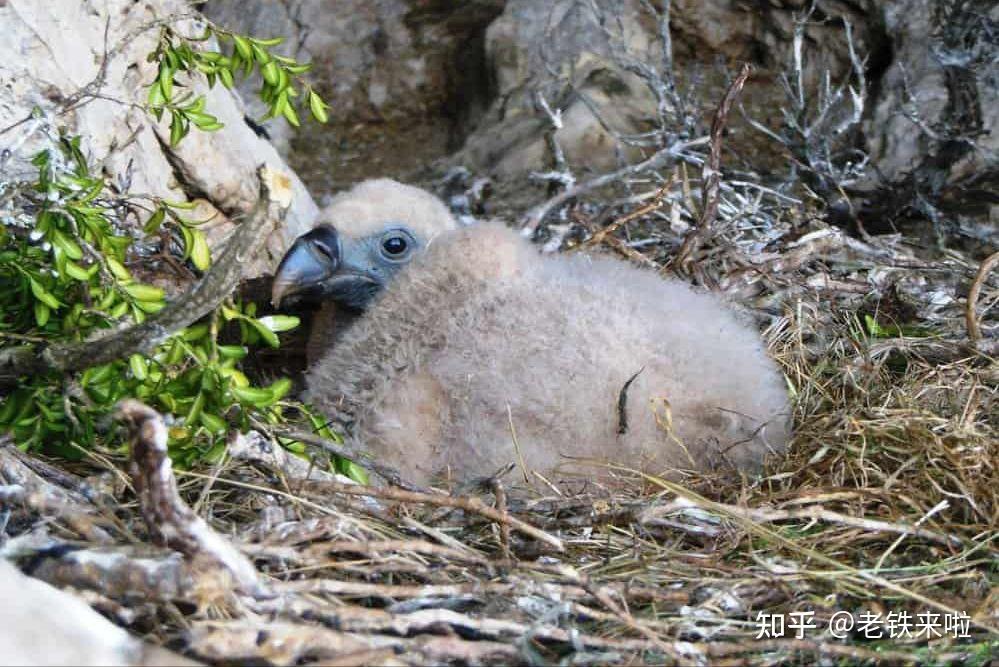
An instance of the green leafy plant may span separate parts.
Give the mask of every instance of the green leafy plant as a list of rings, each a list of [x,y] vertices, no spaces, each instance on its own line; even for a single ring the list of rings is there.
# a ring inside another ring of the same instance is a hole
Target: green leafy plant
[[[229,431],[285,423],[287,410],[305,416],[313,431],[335,440],[338,437],[305,406],[286,399],[293,384],[283,377],[263,386],[254,385],[238,366],[254,345],[280,346],[279,334],[299,326],[298,318],[285,315],[256,316],[256,304],[230,301],[210,316],[162,342],[150,355],[137,354],[73,374],[50,373],[29,377],[0,401],[0,431],[11,433],[19,446],[77,459],[108,433],[108,416],[120,399],[134,396],[173,418],[169,432],[171,457],[181,465],[221,459]],[[32,161],[39,171],[36,181],[21,188],[19,206],[25,213],[22,220],[0,226],[0,325],[0,346],[80,341],[101,329],[140,323],[165,305],[165,290],[137,279],[127,267],[141,255],[134,238],[118,227],[125,206],[148,206],[113,193],[102,178],[92,174],[80,150],[79,137],[61,137],[57,149],[39,152]],[[156,233],[165,220],[173,219],[186,240],[187,258],[196,269],[207,269],[211,261],[206,240],[196,221],[187,220],[178,213],[188,205],[155,200],[145,233]],[[362,470],[348,461],[333,461],[338,470],[360,480],[366,479]],[[220,329],[232,322],[239,341],[223,343]],[[304,444],[285,439],[281,442],[294,452],[304,453]]]
[[[299,111],[295,109],[297,99],[302,111],[308,111],[317,122],[328,123],[328,105],[302,77],[312,66],[308,63],[299,63],[295,59],[274,53],[272,49],[282,43],[283,38],[264,39],[245,36],[209,24],[204,34],[197,39],[182,36],[170,26],[162,27],[157,48],[147,56],[149,61],[158,63],[157,76],[150,85],[147,96],[148,109],[159,121],[165,113],[170,115],[170,145],[177,145],[189,132],[192,125],[203,131],[213,131],[224,127],[218,118],[205,110],[205,97],[184,89],[176,77],[180,73],[204,76],[211,88],[217,81],[229,89],[233,86],[237,78],[251,76],[256,70],[261,80],[260,98],[270,107],[264,119],[282,116],[295,127],[300,126]],[[199,48],[198,44],[208,42],[213,36],[222,44],[231,44],[229,53]]]
[[[79,137],[60,136],[55,147],[36,154],[37,179],[29,183],[0,183],[0,190],[20,213],[1,222],[0,233],[0,348],[82,341],[99,330],[138,324],[165,306],[165,290],[136,278],[128,267],[140,262],[150,246],[135,242],[142,236],[120,224],[133,212],[147,219],[141,233],[163,239],[162,253],[169,253],[170,239],[179,239],[184,250],[180,259],[199,272],[208,270],[213,260],[201,221],[188,218],[193,203],[117,194],[102,176],[93,174],[81,150]],[[12,392],[0,397],[0,432],[10,432],[18,445],[76,459],[99,442],[114,446],[109,416],[117,402],[126,396],[140,399],[169,416],[170,456],[182,466],[222,458],[228,432],[285,423],[289,414],[302,417],[316,434],[336,441],[340,438],[306,406],[286,398],[293,384],[283,377],[263,386],[254,385],[239,365],[256,345],[280,346],[279,334],[299,326],[298,318],[282,315],[257,316],[255,304],[229,301],[208,317],[161,342],[149,355],[137,354],[70,374],[52,372],[26,377]],[[157,64],[157,74],[147,93],[147,110],[158,119],[169,113],[171,145],[182,141],[193,126],[205,132],[221,129],[224,125],[206,109],[205,96],[192,94],[179,74],[206,77],[209,86],[233,87],[236,78],[258,71],[262,81],[261,96],[270,106],[269,117],[282,116],[296,127],[300,121],[292,101],[297,98],[319,122],[327,123],[329,106],[300,78],[311,66],[271,52],[282,40],[245,37],[210,24],[202,38],[181,37],[172,27],[162,27],[157,47],[147,58]],[[364,470],[347,460],[333,460],[337,470],[364,482]],[[213,36],[231,47],[229,54],[199,47]],[[305,444],[283,437],[280,443],[297,454],[305,454]],[[238,340],[222,339],[222,329],[235,330]]]

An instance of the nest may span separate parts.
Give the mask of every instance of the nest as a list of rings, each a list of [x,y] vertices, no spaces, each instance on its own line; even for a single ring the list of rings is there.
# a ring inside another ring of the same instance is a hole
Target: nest
[[[692,473],[668,480],[621,469],[616,491],[588,488],[520,501],[508,500],[501,479],[464,495],[351,485],[250,435],[234,437],[228,461],[209,471],[169,472],[164,443],[155,440],[158,415],[136,404],[123,408],[134,428],[132,456],[96,451],[70,472],[7,446],[0,448],[0,488],[10,515],[1,551],[55,586],[71,588],[119,625],[198,660],[229,664],[781,664],[813,659],[829,663],[987,662],[999,649],[999,601],[996,572],[999,513],[999,430],[996,361],[963,336],[969,305],[942,298],[976,276],[977,262],[954,253],[928,263],[907,250],[899,239],[867,243],[800,217],[773,242],[746,216],[725,213],[731,197],[722,200],[713,238],[693,258],[701,280],[752,301],[767,315],[766,337],[794,396],[796,434],[786,457],[770,461],[763,477],[751,480]],[[674,246],[660,220],[634,215],[632,225],[595,237],[612,250],[661,264],[658,247]],[[595,215],[579,207],[566,215],[586,232]],[[977,316],[971,303],[971,314],[988,344],[993,321]],[[977,287],[985,304],[996,297],[984,278]],[[855,622],[849,630],[833,625],[845,613]]]

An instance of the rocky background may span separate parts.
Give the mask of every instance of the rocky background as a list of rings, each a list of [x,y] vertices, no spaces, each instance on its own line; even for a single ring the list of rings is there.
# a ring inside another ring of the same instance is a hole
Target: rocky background
[[[740,61],[757,67],[743,93],[746,114],[773,130],[780,128],[788,97],[779,80],[794,60],[795,17],[808,9],[809,2],[773,1],[755,3],[685,0],[668,3],[637,0],[470,0],[459,3],[424,0],[238,2],[234,0],[208,0],[202,10],[219,23],[255,34],[288,35],[288,53],[316,64],[312,75],[334,105],[336,127],[311,127],[294,134],[278,120],[267,125],[275,143],[318,197],[375,173],[426,181],[455,164],[496,179],[508,197],[536,198],[525,175],[551,167],[545,139],[548,123],[537,107],[537,93],[562,112],[563,127],[556,132],[568,163],[577,175],[613,169],[643,152],[618,140],[620,135],[648,131],[655,123],[656,100],[632,66],[634,62],[656,63],[660,57],[659,27],[651,9],[671,12],[670,32],[677,87],[688,91],[691,116],[704,124]],[[853,202],[871,232],[887,233],[906,223],[928,224],[934,233],[967,238],[994,248],[999,105],[999,60],[996,55],[999,3],[911,0],[818,1],[802,37],[802,72],[807,90],[850,79],[852,63],[843,35],[847,22],[866,77],[860,122],[841,143],[865,162],[848,185]],[[731,155],[751,158],[751,169],[779,179],[787,165],[787,150],[734,118],[725,142]]]
[[[756,67],[741,96],[746,116],[786,140],[780,143],[734,114],[727,131],[725,163],[764,181],[787,184],[797,177],[788,168],[809,151],[808,141],[783,131],[794,92],[781,82],[795,61],[795,19],[808,9],[807,2],[752,3],[644,0],[466,0],[209,1],[195,4],[212,22],[250,35],[286,37],[283,53],[315,64],[310,78],[332,105],[332,125],[306,124],[296,131],[282,119],[263,121],[263,134],[242,119],[259,120],[263,111],[251,79],[240,86],[241,97],[191,81],[227,127],[216,133],[196,132],[175,150],[168,148],[164,132],[136,104],[154,73],[144,58],[156,41],[148,22],[193,11],[180,0],[37,3],[11,0],[0,4],[5,39],[0,50],[0,128],[4,128],[4,172],[20,174],[33,146],[60,127],[87,137],[89,155],[102,160],[107,174],[127,175],[131,191],[197,200],[206,216],[222,212],[208,228],[215,245],[231,231],[231,220],[253,203],[252,171],[258,163],[289,164],[302,179],[285,230],[269,244],[271,256],[253,272],[261,273],[288,241],[310,225],[324,197],[365,177],[385,175],[432,185],[456,166],[490,179],[495,195],[489,212],[519,215],[542,196],[552,181],[529,176],[553,168],[552,137],[565,155],[563,168],[579,179],[640,161],[655,148],[655,141],[634,140],[655,130],[663,108],[642,64],[661,65],[664,51],[658,14],[668,13],[672,72],[677,137],[704,133],[714,108],[741,61]],[[840,137],[834,122],[815,129],[850,166],[834,183],[820,173],[808,183],[835,213],[845,207],[872,234],[915,228],[933,244],[970,242],[981,255],[994,247],[997,216],[998,62],[995,48],[999,7],[996,2],[862,0],[816,2],[800,40],[802,86],[809,92],[847,81],[860,96],[858,121]],[[560,112],[560,127],[555,132],[539,101]],[[27,122],[33,108],[56,114]],[[857,61],[844,42],[848,23]],[[100,92],[84,104],[74,103],[88,92]],[[858,87],[858,61],[865,80]]]

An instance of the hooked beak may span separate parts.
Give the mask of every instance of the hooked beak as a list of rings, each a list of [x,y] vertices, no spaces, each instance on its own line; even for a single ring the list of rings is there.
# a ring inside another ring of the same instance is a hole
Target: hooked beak
[[[277,309],[283,300],[292,295],[315,298],[321,297],[327,292],[325,283],[332,278],[341,265],[342,252],[338,233],[331,225],[321,225],[296,239],[281,261],[275,275],[272,287],[272,304]]]
[[[342,239],[334,227],[327,225],[320,225],[296,240],[283,258],[276,273],[272,287],[272,304],[277,309],[287,297],[296,296],[314,301],[329,298],[341,304],[357,309],[366,307],[383,286],[383,282],[358,258],[363,257],[363,248],[350,239]]]

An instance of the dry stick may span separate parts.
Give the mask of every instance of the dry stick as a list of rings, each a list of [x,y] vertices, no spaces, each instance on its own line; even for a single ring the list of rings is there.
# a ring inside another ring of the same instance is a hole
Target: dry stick
[[[691,254],[696,251],[710,229],[716,216],[720,198],[720,167],[722,143],[722,136],[730,109],[752,71],[752,67],[748,63],[743,65],[739,74],[726,91],[714,115],[710,133],[710,151],[708,159],[704,165],[702,173],[703,186],[701,215],[695,228],[689,232],[676,255],[666,267],[684,269],[689,262]]]
[[[381,488],[359,485],[350,485],[337,482],[308,480],[303,483],[303,487],[323,492],[333,492],[348,495],[360,495],[411,503],[417,503],[456,508],[479,515],[497,523],[508,523],[510,527],[525,535],[548,544],[559,551],[564,551],[564,546],[561,540],[517,518],[504,514],[475,497],[457,497],[438,494],[416,492],[397,488]]]
[[[606,241],[610,235],[629,222],[653,212],[661,208],[664,198],[671,190],[675,182],[676,175],[674,171],[667,182],[654,194],[652,201],[636,208],[632,211],[618,218],[605,227],[596,232],[583,243],[575,247],[580,248],[601,244]]]
[[[496,502],[496,506],[504,520],[499,523],[500,539],[501,547],[504,559],[509,560],[513,560],[512,553],[510,547],[510,534],[509,517],[507,509],[506,493],[501,480],[498,476],[491,480],[492,487]]]
[[[268,224],[283,220],[291,200],[291,183],[287,176],[262,166],[257,171],[260,184],[258,201],[246,220],[239,225],[224,249],[200,282],[141,324],[111,331],[79,343],[53,345],[38,352],[30,348],[20,347],[0,352],[0,387],[14,384],[22,376],[50,371],[72,372],[108,363],[135,353],[147,353],[170,336],[211,312],[234,290],[248,261],[266,243]]]
[[[608,173],[571,187],[533,208],[526,214],[522,228],[522,233],[528,235],[534,232],[549,213],[569,200],[591,191],[611,184],[623,178],[642,172],[659,168],[671,164],[681,157],[683,151],[705,143],[706,138],[698,138],[687,141],[678,141],[670,146],[661,149],[642,162]]]
[[[221,566],[232,574],[234,581],[243,592],[257,596],[265,595],[266,591],[252,563],[236,548],[217,533],[180,498],[170,459],[167,454],[167,430],[162,418],[156,411],[133,399],[127,399],[119,403],[118,415],[129,427],[131,442],[129,469],[143,517],[154,540],[179,551],[193,561],[201,559]]]
[[[979,321],[975,311],[980,292],[990,271],[999,263],[999,251],[991,255],[983,261],[973,282],[968,293],[965,314],[968,337],[973,346],[977,346],[982,337]]]

